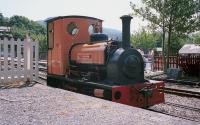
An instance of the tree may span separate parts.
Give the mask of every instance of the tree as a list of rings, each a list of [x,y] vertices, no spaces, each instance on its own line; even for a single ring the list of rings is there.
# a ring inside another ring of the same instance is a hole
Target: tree
[[[9,18],[4,17],[2,13],[0,13],[0,26],[9,26]]]
[[[4,18],[2,13],[0,13],[0,26],[2,26],[4,22]]]
[[[23,16],[17,16],[19,15],[12,16],[9,20],[9,18],[4,17],[2,13],[0,13],[0,26],[7,26],[11,27],[11,32],[5,33],[0,33],[0,37],[14,37],[16,39],[25,39],[26,35],[27,34],[29,33],[31,38],[39,42],[39,50],[42,51],[47,51],[47,46],[46,27],[43,26],[38,23],[31,20]]]
[[[155,48],[157,43],[160,41],[161,41],[161,39],[160,34],[155,32],[153,33],[149,31],[147,31],[144,29],[142,29],[142,31],[137,32],[132,35],[131,38],[131,42],[133,47],[136,48],[141,48],[145,50],[148,50],[150,48]]]
[[[32,33],[37,34],[41,34],[45,35],[46,33],[46,28],[36,22],[33,21],[28,19],[28,18],[22,16],[18,16],[16,15],[11,17],[9,22],[11,26],[14,26],[19,28],[24,29]]]
[[[177,55],[179,50],[181,49],[181,47],[189,41],[190,41],[190,38],[187,36],[182,36],[184,35],[180,36],[177,36],[174,32],[171,36],[171,41],[170,48],[171,52],[173,55]]]
[[[29,24],[30,22],[28,18],[21,16],[14,15],[16,16],[13,16],[10,18],[10,22],[9,22],[11,26],[13,26],[23,29],[29,29],[29,27],[27,27],[31,24]]]
[[[174,34],[178,36],[190,33],[199,30],[200,26],[199,20],[198,19],[196,15],[195,15],[199,9],[198,6],[197,1],[191,0],[141,0],[144,5],[144,7],[138,7],[134,4],[130,4],[133,10],[133,15],[137,15],[142,17],[147,20],[152,24],[156,25],[159,29],[161,29],[163,34],[162,36],[163,42],[163,46],[165,42],[165,35],[166,31],[168,33],[167,44],[167,69],[169,66],[169,56],[171,48],[170,47],[172,34]],[[163,56],[164,58],[164,54],[163,52]]]
[[[131,43],[134,48],[141,48],[145,50],[146,52],[149,48],[153,48],[160,47],[162,46],[162,37],[160,32],[155,32],[155,31],[153,32],[143,29],[142,30],[135,33],[131,36]],[[185,36],[179,37],[178,38],[176,34],[172,34],[170,48],[171,48],[171,52],[175,55],[177,54],[179,50],[183,45],[189,41],[192,41],[189,39],[192,39]],[[198,38],[198,35],[196,35],[193,37],[194,41],[198,41],[199,40],[195,38]]]
[[[200,44],[200,33],[196,33],[198,34],[194,34],[192,37],[194,43],[199,44]]]
[[[31,34],[31,38],[34,39],[34,40],[39,42],[39,48],[40,52],[46,52],[47,50],[47,36],[45,35],[40,34],[36,35],[37,34]]]
[[[31,38],[34,39],[34,40],[39,42],[39,50],[42,51],[47,51],[47,43],[46,32],[46,28],[38,23],[28,19],[28,18],[21,16],[16,15],[14,16],[13,16],[9,19],[7,19],[8,21],[8,23],[11,27],[11,33],[10,35],[15,38],[24,39],[25,39],[26,35],[27,34],[29,33]],[[1,20],[1,15],[0,18]],[[7,18],[3,18],[5,19]]]
[[[12,27],[11,28],[11,33],[13,37],[13,38],[18,39],[18,38],[21,39],[25,39],[26,35],[28,32],[27,30],[20,28],[19,28],[15,26],[14,26]]]

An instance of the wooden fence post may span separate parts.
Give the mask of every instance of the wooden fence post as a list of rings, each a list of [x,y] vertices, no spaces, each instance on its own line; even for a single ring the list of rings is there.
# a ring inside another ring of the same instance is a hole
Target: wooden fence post
[[[4,55],[3,53],[4,57],[3,55],[4,59],[3,57],[4,61],[4,70],[3,68],[4,72],[4,75],[3,73],[4,77],[4,82],[8,82],[8,76],[7,78],[8,74],[8,39],[6,38],[5,37],[3,43],[4,47],[3,45],[4,51]]]
[[[27,78],[30,78],[30,80],[33,80],[38,78],[38,42],[34,42],[30,39],[26,39],[23,41],[22,42],[19,38],[16,42],[13,38],[9,40],[6,38],[5,38],[2,40],[0,39],[0,83],[4,83],[11,82],[17,80],[27,80]],[[34,58],[33,56],[34,53]]]

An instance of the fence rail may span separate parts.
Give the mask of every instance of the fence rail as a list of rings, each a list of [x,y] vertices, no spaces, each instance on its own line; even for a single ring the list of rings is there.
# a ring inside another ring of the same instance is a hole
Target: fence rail
[[[19,40],[19,39],[16,41],[13,39],[8,40],[7,38],[2,39],[4,40],[0,39],[0,83],[5,83],[14,81],[18,80],[22,80],[24,81],[28,79],[33,80],[38,78],[38,42],[35,42],[29,39],[25,39],[24,41]]]
[[[153,65],[154,69],[155,70],[163,70],[164,65],[163,61],[162,56],[155,56],[154,59],[154,67]],[[179,59],[178,58],[180,57],[176,56],[170,56],[169,59],[169,67],[172,68],[180,68],[178,64],[179,64],[178,61]],[[165,58],[165,62],[167,62],[166,56]]]
[[[182,68],[185,72],[189,74],[196,75],[198,76],[200,73],[200,56],[170,56],[169,59],[169,68]],[[163,60],[161,56],[155,56],[154,59],[154,70],[163,70]],[[165,61],[167,61],[166,59],[165,57]]]

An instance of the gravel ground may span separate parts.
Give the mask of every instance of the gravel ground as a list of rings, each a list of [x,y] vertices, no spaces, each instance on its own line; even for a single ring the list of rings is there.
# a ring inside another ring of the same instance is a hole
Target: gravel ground
[[[198,121],[200,125],[200,100],[196,98],[181,97],[179,96],[169,94],[165,94],[165,100],[166,104],[160,104],[152,107],[150,108],[158,111],[160,111],[165,112],[171,114],[181,117],[186,117],[184,118],[190,119],[196,121]],[[175,107],[174,105],[170,105],[166,103],[175,104]],[[182,107],[179,107],[180,106]]]
[[[198,121],[200,125],[200,100],[196,98],[191,98],[178,96],[170,94],[165,94],[165,99],[166,103],[165,104],[161,104],[154,106],[149,109],[152,109],[158,111],[165,112],[163,113],[171,114],[176,116],[183,117],[187,119],[192,119],[190,120]],[[166,81],[165,86],[168,87],[178,89],[187,90],[191,91],[200,92],[200,88],[198,87],[186,85],[182,85],[177,83],[167,83]],[[163,73],[155,72],[146,72],[145,76],[148,77],[150,77],[155,76],[156,78],[165,79],[167,78],[166,74],[161,75],[159,75]]]
[[[162,76],[163,75],[163,71],[154,71],[156,72],[149,70],[145,70],[144,73],[145,78],[149,78],[155,76]]]
[[[145,125],[160,125],[174,125],[178,124],[185,125],[197,124],[199,123],[164,115],[159,113],[151,112],[146,110],[124,105],[115,103],[108,101],[79,94],[59,89],[52,88],[38,84],[37,84],[32,87],[17,88],[0,90],[0,125],[69,125],[77,124],[76,125],[82,124],[86,125],[101,124],[113,124],[120,125],[124,124]]]

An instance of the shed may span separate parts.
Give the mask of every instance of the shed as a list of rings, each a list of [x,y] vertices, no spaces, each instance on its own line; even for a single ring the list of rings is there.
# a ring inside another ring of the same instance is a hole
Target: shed
[[[179,55],[200,55],[200,45],[198,44],[185,44],[179,51]]]
[[[200,76],[200,45],[196,44],[185,44],[179,51],[179,59],[178,63],[181,68],[182,68],[185,73],[193,76]]]
[[[0,26],[0,32],[10,32],[11,30],[11,28],[6,26]]]

